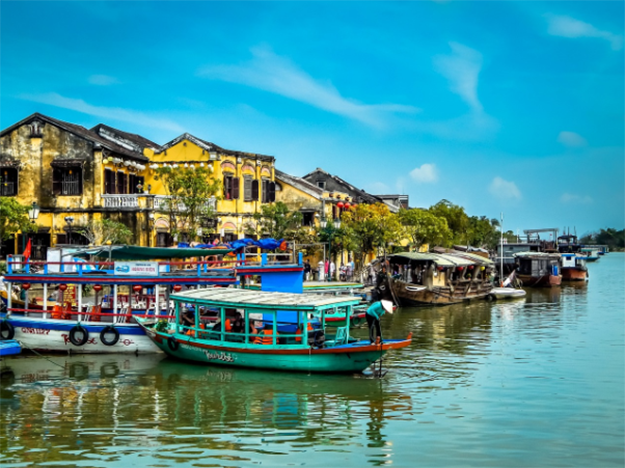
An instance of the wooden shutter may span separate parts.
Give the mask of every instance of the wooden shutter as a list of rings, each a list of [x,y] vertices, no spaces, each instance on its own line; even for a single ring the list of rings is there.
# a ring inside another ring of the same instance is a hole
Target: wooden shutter
[[[251,185],[251,200],[256,201],[259,199],[259,182],[257,179],[253,179]]]
[[[104,193],[106,194],[110,194],[114,193],[114,190],[112,186],[111,175],[113,175],[113,171],[106,169],[105,168],[104,174],[105,188]]]
[[[246,175],[243,179],[244,189],[244,201],[251,201],[252,199],[252,181],[251,177],[247,176]]]
[[[54,195],[61,195],[62,191],[62,170],[59,168],[53,168],[52,179],[52,191]]]
[[[233,179],[232,177],[232,198],[236,200],[237,199],[239,199],[240,185],[240,180],[238,177],[234,177]]]
[[[274,202],[275,200],[275,182],[271,181],[268,184],[269,190],[268,197],[268,201],[270,202]]]

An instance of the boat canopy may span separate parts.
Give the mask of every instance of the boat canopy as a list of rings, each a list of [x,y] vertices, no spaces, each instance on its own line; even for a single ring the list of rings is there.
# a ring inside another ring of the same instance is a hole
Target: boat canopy
[[[443,254],[419,252],[406,252],[395,254],[389,258],[391,262],[401,264],[406,264],[412,261],[430,261],[441,267],[448,267],[467,266],[476,264],[478,262],[461,257],[449,254]],[[482,264],[484,259],[480,257]]]
[[[533,259],[557,259],[561,258],[561,253],[541,252],[537,252],[527,251],[525,252],[519,252],[512,255],[515,257]]]
[[[221,248],[217,249],[179,248],[162,248],[131,246],[123,245],[121,246],[103,246],[72,253],[73,257],[84,257],[93,256],[103,258],[110,258],[116,260],[146,260],[200,257],[215,255],[223,255],[233,251],[230,249],[225,249]]]
[[[302,310],[308,311],[318,309],[332,308],[359,304],[361,299],[357,297],[347,296],[320,295],[287,293],[228,288],[212,288],[191,290],[170,295],[172,300],[188,303],[203,303],[215,306],[221,306],[237,308],[276,309],[293,311]]]

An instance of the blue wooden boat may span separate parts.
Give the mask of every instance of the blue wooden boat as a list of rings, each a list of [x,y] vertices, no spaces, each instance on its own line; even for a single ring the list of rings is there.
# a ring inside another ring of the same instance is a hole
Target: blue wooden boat
[[[19,342],[15,340],[0,340],[0,357],[18,354],[21,352],[21,346]]]
[[[314,295],[259,291],[229,288],[214,288],[210,289],[185,291],[171,296],[175,306],[175,319],[174,323],[147,318],[137,320],[157,346],[170,356],[178,359],[209,364],[235,366],[263,369],[291,371],[339,373],[362,372],[391,349],[403,348],[411,344],[411,334],[405,340],[386,340],[373,343],[351,338],[349,325],[331,329],[333,334],[326,334],[326,316],[342,313],[347,319],[352,313],[352,308],[361,302],[357,297]],[[206,324],[211,315],[217,315],[218,323],[208,328]]]

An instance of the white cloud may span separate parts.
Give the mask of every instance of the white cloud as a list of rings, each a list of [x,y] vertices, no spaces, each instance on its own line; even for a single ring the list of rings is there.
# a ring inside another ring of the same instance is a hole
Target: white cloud
[[[208,78],[240,84],[277,94],[335,114],[357,120],[371,126],[381,126],[389,115],[399,113],[416,113],[421,110],[410,105],[392,104],[365,104],[343,97],[337,89],[329,82],[319,82],[286,58],[277,55],[267,47],[257,47],[252,49],[253,59],[248,63],[237,65],[210,66],[200,70],[199,74]]]
[[[567,193],[563,193],[560,198],[561,203],[588,204],[593,203],[593,199],[589,196],[584,196],[573,194]]]
[[[106,75],[91,75],[88,80],[90,84],[92,84],[100,86],[107,86],[120,83],[119,82],[116,77],[114,77]]]
[[[514,182],[504,180],[500,177],[495,177],[491,183],[489,187],[489,192],[496,197],[503,199],[511,199],[520,200],[522,196],[520,191]]]
[[[414,169],[410,172],[410,175],[413,180],[419,183],[435,183],[438,179],[438,172],[436,168],[435,164],[426,163],[421,166]]]
[[[583,137],[576,133],[567,131],[562,131],[558,136],[557,141],[564,145],[568,147],[581,147],[587,145],[587,141]]]
[[[576,38],[585,37],[598,38],[606,40],[610,43],[612,50],[621,50],[623,43],[623,36],[615,34],[608,31],[600,30],[596,28],[592,25],[575,19],[568,16],[562,16],[549,14],[545,16],[548,22],[548,33],[551,35],[570,38]]]
[[[459,95],[471,108],[474,112],[482,112],[483,108],[477,96],[478,78],[482,65],[482,55],[477,51],[461,44],[454,42],[449,43],[452,50],[452,55],[440,55],[434,58],[434,64],[437,71],[449,80],[451,91]]]
[[[184,131],[183,127],[168,119],[161,119],[148,116],[143,113],[119,108],[93,106],[80,99],[68,98],[55,93],[48,93],[37,95],[22,95],[18,97],[22,99],[71,110],[98,117],[143,125],[143,126],[162,129],[181,133]]]

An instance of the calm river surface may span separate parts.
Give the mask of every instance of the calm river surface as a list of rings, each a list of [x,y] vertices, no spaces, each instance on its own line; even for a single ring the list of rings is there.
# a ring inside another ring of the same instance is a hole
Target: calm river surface
[[[0,467],[54,466],[73,467],[244,467],[266,466],[353,467],[388,465],[403,467],[623,467],[625,463],[625,359],[625,254],[613,252],[590,266],[589,284],[552,290],[529,290],[525,301],[493,303],[484,302],[443,308],[402,309],[382,321],[386,337],[402,337],[414,332],[412,347],[392,353],[384,362],[390,372],[382,380],[355,376],[325,376],[260,372],[183,364],[156,356],[123,357],[113,356],[79,357],[49,356],[50,360],[26,355],[3,360],[3,367],[13,370],[2,377],[0,400]]]

